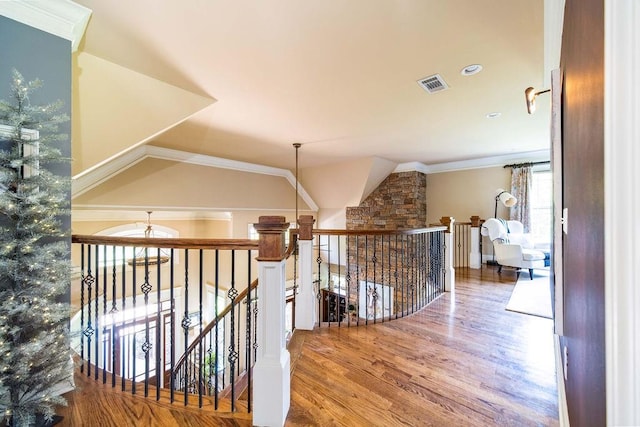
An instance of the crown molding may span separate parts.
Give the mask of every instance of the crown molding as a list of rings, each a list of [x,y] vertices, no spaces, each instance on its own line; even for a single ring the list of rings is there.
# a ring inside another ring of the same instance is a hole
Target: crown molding
[[[398,165],[394,171],[394,173],[413,171],[421,172],[427,174],[458,171],[472,169],[503,166],[510,163],[515,163],[545,161],[550,161],[550,149],[525,152],[515,153],[474,159],[426,165],[418,162],[404,163]]]
[[[295,188],[296,180],[292,172],[288,170],[232,160],[149,145],[140,145],[86,172],[74,176],[72,180],[72,197],[76,197],[88,191],[121,172],[148,158],[153,158],[173,161],[209,167],[227,169],[243,172],[253,173],[283,177]],[[298,182],[298,193],[312,211],[318,211],[318,207],[303,187]]]
[[[28,1],[0,1],[0,14],[14,20],[70,41],[72,53],[77,50],[93,11],[70,0],[30,0]]]

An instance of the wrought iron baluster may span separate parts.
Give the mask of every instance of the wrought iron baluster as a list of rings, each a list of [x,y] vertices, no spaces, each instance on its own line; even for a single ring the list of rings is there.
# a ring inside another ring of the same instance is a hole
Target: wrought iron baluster
[[[176,379],[174,369],[175,371],[175,351],[176,341],[174,336],[175,334],[175,311],[176,309],[174,287],[174,250],[172,247],[170,250],[170,298],[171,313],[170,320],[170,331],[169,335],[170,343],[170,400],[173,403],[175,399]]]
[[[352,320],[352,310],[349,308],[353,305],[355,312],[356,303],[351,300],[352,296],[351,295],[351,246],[350,242],[349,235],[345,236],[346,242],[346,257],[345,280],[347,300],[346,304],[347,316],[347,326],[350,327]]]
[[[321,290],[321,266],[322,260],[320,251],[321,249],[321,244],[322,240],[321,235],[318,235],[317,238],[318,239],[317,244],[317,255],[316,259],[317,267],[317,278],[315,282],[317,286],[317,292],[316,296],[318,304],[318,320],[319,324],[326,320],[322,317],[324,317],[323,308],[324,301],[322,301]]]
[[[360,264],[360,239],[357,234],[355,237],[355,252],[356,250],[355,256],[356,264],[355,268],[356,278],[356,292],[358,304],[357,311],[358,316],[356,321],[356,325],[359,326],[360,322],[360,309],[361,311],[360,302],[361,301],[360,294],[361,289],[360,278],[360,273],[361,269]],[[366,310],[366,303],[365,305],[365,312]],[[366,312],[365,315],[366,318]]]
[[[123,245],[122,250],[123,255],[122,270],[121,298],[123,316],[121,317],[120,328],[122,330],[124,326],[125,322],[125,318],[124,314],[126,311],[126,260],[125,262],[126,254],[126,250]],[[121,390],[125,392],[126,386],[126,377],[124,374],[124,370],[126,358],[126,352],[121,350],[120,360],[121,358],[121,370],[120,374],[121,382]],[[118,343],[119,341],[119,346],[122,347],[123,343],[121,339],[119,339],[115,342]],[[116,338],[117,330],[114,334],[114,339]],[[114,366],[114,373],[116,370]]]
[[[215,376],[214,380],[215,384],[214,406],[215,410],[218,410],[219,400],[219,385],[218,368],[217,368],[220,355],[218,346],[219,340],[219,329],[220,323],[217,323],[215,329],[215,341],[214,345],[215,349],[215,359],[216,363]],[[215,250],[214,256],[215,262],[214,270],[215,290],[215,315],[217,316],[220,310],[219,305],[219,250]],[[224,320],[221,320],[222,324],[224,324]]]
[[[117,308],[117,270],[116,259],[117,249],[115,245],[112,248],[113,265],[112,270],[112,298],[111,300],[112,304],[110,312],[111,322],[110,334],[111,346],[111,382],[113,388],[116,384],[116,360],[117,354],[115,346],[116,346],[116,325],[118,309]]]
[[[377,250],[376,235],[373,235],[373,242],[372,246],[373,250],[373,254],[371,260],[373,267],[373,278],[372,293],[371,297],[372,301],[373,319],[374,325],[377,321],[377,307],[379,296],[377,290],[377,256],[376,254]]]
[[[247,271],[248,287],[246,301],[246,353],[245,357],[246,361],[247,381],[247,395],[252,397],[252,369],[251,346],[252,326],[256,329],[256,325],[252,325],[251,316],[252,293],[251,292],[251,252],[250,249],[247,253]],[[297,288],[295,284],[295,270],[294,272],[294,305],[295,303],[295,295],[297,292]],[[251,398],[248,399],[248,411],[251,412]],[[295,258],[294,259],[294,270],[295,268]]]
[[[82,336],[87,338],[87,346],[86,359],[84,357],[84,345],[82,346],[83,356],[82,354],[83,360],[87,361],[87,376],[91,377],[91,342],[94,332],[92,325],[92,310],[91,303],[92,287],[96,280],[91,271],[91,263],[92,259],[91,254],[91,245],[87,245],[87,275],[82,279],[83,283],[87,288],[87,301],[86,305],[87,311],[87,326],[82,331]],[[81,322],[84,325],[83,319]],[[84,315],[84,308],[82,312]],[[84,307],[84,301],[82,306]]]
[[[189,249],[184,249],[185,267],[184,300],[184,312],[181,324],[183,329],[184,343],[184,354],[188,356],[188,335],[191,322],[188,311],[189,291]],[[186,360],[183,369],[185,370],[184,377],[184,405],[188,405],[188,388],[193,378],[190,376],[191,370],[189,366],[192,364]]]
[[[235,300],[238,295],[238,291],[235,287],[235,250],[231,250],[231,287],[228,292],[228,296],[231,300],[230,321],[230,336],[229,341],[230,341],[228,358],[230,365],[230,376],[231,398],[231,411],[235,412],[235,373],[236,363],[238,359],[238,354],[235,345],[235,327],[236,309]]]
[[[99,336],[100,332],[99,325],[99,289],[100,285],[99,262],[100,264],[98,245],[95,245],[95,265],[96,279],[94,288],[95,294],[93,298],[94,306],[94,331],[95,335],[94,342],[95,350],[94,373],[94,379],[98,381],[99,375],[99,365],[98,361],[100,353],[100,343]]]
[[[162,337],[161,332],[166,328],[162,316],[161,279],[161,265],[162,265],[160,252],[160,248],[157,248],[156,261],[156,286],[157,290],[156,303],[157,306],[156,321],[155,352],[156,358],[155,362],[156,382],[156,400],[160,400],[160,393],[161,383],[166,387],[164,375],[164,365],[166,365],[162,360],[162,352],[165,352],[167,343],[161,341]]]
[[[135,350],[137,347],[137,337],[135,333],[133,333],[131,338],[130,345],[127,345],[126,359],[131,361],[128,363],[123,363],[123,373],[122,377],[126,378],[131,375],[131,388],[132,394],[136,394],[136,363]],[[137,265],[136,254],[136,247],[133,247],[132,281],[132,309],[135,314],[137,306],[137,292],[136,288],[137,278],[137,269],[134,267]],[[127,372],[124,371],[126,365]],[[125,341],[129,341],[128,337]]]
[[[103,297],[102,318],[103,322],[102,329],[102,365],[102,380],[103,384],[106,384],[107,374],[107,339],[108,341],[107,332],[107,327],[106,323],[107,313],[107,298],[108,294],[107,289],[107,246],[103,244],[103,283],[104,281],[103,290]]]
[[[398,275],[399,277],[398,268],[398,254],[400,250],[398,242],[398,235],[394,236],[395,257],[395,261],[393,274],[394,282],[394,291],[395,313],[395,317],[397,320],[399,311],[398,308]]]
[[[202,327],[203,311],[203,293],[204,287],[203,264],[203,250],[199,249],[199,302],[198,311],[200,320],[198,329],[199,333],[198,336],[202,336],[203,326]],[[203,389],[203,381],[202,372],[204,364],[203,361],[203,344],[201,339],[198,345],[198,354],[199,358],[198,363],[198,406],[202,409],[203,401],[202,393]]]
[[[142,343],[141,348],[144,354],[145,365],[144,370],[144,396],[148,398],[149,386],[149,373],[150,365],[149,354],[151,347],[149,329],[149,294],[152,289],[152,286],[149,281],[149,259],[148,248],[144,247],[144,281],[140,288],[144,295],[145,317],[144,323],[145,327],[144,342]],[[138,348],[134,347],[134,353]]]

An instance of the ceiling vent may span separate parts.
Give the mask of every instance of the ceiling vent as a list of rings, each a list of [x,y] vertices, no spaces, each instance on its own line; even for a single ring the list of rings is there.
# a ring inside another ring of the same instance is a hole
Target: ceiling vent
[[[418,80],[418,84],[429,93],[434,93],[448,89],[449,86],[447,84],[439,74],[435,74]]]

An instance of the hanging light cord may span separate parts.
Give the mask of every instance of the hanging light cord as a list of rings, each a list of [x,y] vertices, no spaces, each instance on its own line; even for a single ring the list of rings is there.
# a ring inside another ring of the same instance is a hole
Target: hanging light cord
[[[296,227],[299,228],[298,219],[298,150],[301,146],[301,144],[299,143],[294,143],[293,145],[295,148],[295,179],[296,183],[295,192],[295,215]]]

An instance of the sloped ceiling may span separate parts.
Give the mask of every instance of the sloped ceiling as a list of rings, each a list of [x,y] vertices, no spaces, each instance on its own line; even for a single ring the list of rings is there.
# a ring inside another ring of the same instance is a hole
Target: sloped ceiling
[[[131,141],[248,162],[293,170],[293,142],[303,143],[304,153],[299,167],[317,166],[374,157],[397,163],[418,162],[426,165],[546,149],[549,144],[549,104],[541,98],[537,115],[526,114],[523,90],[528,86],[541,87],[544,82],[544,0],[497,0],[489,3],[472,0],[419,0],[390,2],[386,0],[277,0],[266,2],[223,0],[197,2],[145,1],[128,2],[126,7],[115,7],[111,0],[78,0],[93,11],[81,52],[199,96],[218,101],[175,126],[162,122],[142,135],[135,126],[108,143],[116,148],[97,147],[99,156],[82,152],[82,163],[73,169],[77,174]],[[125,117],[136,122],[152,118],[167,106],[158,98],[142,99],[148,92],[135,90],[135,83],[124,80],[122,87],[116,80],[110,89],[88,89],[114,98],[112,105],[132,105]],[[415,81],[435,73],[441,74],[451,89],[428,95]],[[468,78],[459,74],[464,65],[482,63],[484,71]],[[81,104],[79,120],[84,122],[89,111]],[[502,112],[498,119],[486,119],[487,112]],[[90,84],[103,85],[96,73]],[[126,118],[111,111],[114,119]],[[109,119],[108,125],[121,125]]]
[[[198,95],[86,53],[80,53],[74,62],[74,83],[76,87],[73,102],[73,174],[78,175],[110,160],[122,153],[144,143],[160,133],[182,122],[215,102],[213,98]]]

